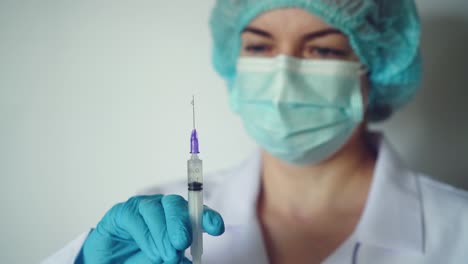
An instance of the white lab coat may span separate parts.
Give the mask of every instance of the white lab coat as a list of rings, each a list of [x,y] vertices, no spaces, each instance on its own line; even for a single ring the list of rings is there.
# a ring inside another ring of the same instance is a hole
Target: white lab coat
[[[468,193],[411,171],[404,167],[388,143],[382,141],[368,199],[362,216],[353,234],[331,255],[322,264],[468,264]],[[268,263],[267,256],[256,214],[255,205],[259,190],[260,156],[259,151],[236,168],[205,177],[204,193],[206,204],[220,212],[225,221],[226,231],[222,236],[215,237],[204,234],[204,264],[231,264],[246,263],[259,264]],[[86,232],[58,252],[42,263],[73,263],[87,234]],[[179,194],[186,197],[186,183],[181,183],[145,190],[145,194],[161,193],[166,194]],[[295,226],[284,226],[291,229]]]

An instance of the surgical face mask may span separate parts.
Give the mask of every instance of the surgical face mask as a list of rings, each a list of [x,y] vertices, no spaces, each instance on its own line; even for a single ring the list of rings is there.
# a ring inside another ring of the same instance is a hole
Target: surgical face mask
[[[331,60],[303,60],[281,55],[274,58],[241,57],[238,62],[236,79],[232,83],[230,91],[230,104],[233,111],[239,114],[249,135],[264,149],[272,155],[280,159],[296,165],[315,164],[320,162],[339,150],[347,141],[363,118],[363,97],[361,91],[360,79],[362,72],[361,64],[354,62]]]

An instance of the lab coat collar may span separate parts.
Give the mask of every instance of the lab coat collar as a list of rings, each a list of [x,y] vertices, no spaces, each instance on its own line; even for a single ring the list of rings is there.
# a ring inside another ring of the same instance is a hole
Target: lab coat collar
[[[261,152],[258,148],[248,159],[243,162],[236,168],[229,171],[227,176],[229,185],[222,189],[215,197],[223,197],[216,202],[223,204],[218,208],[221,208],[221,213],[225,221],[226,231],[231,237],[224,235],[228,242],[229,254],[234,257],[222,262],[227,264],[236,263],[252,263],[265,264],[269,263],[266,249],[264,243],[260,224],[257,217],[256,208],[259,192],[260,194],[261,172]]]

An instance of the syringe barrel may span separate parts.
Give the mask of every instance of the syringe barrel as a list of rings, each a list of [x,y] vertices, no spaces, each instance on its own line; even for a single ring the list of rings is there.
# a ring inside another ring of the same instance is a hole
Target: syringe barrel
[[[187,163],[188,173],[188,197],[189,213],[191,222],[192,230],[192,235],[191,254],[195,264],[200,264],[196,262],[201,261],[201,257],[203,252],[203,241],[202,237],[203,233],[202,225],[203,205],[203,177],[202,160],[199,159],[197,154],[192,154],[191,159],[189,159]]]

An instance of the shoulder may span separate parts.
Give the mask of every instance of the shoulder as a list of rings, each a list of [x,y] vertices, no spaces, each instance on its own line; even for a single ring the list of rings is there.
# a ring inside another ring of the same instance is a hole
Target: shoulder
[[[428,250],[443,249],[446,253],[450,251],[452,256],[454,257],[460,254],[466,254],[466,246],[468,243],[468,192],[445,183],[440,182],[424,175],[419,175],[419,180],[421,188],[421,196],[423,209],[425,234]]]
[[[434,207],[438,207],[441,212],[445,212],[451,214],[455,214],[461,216],[467,217],[465,220],[468,220],[468,214],[468,210],[458,210],[461,209],[468,209],[468,191],[455,187],[446,183],[441,182],[434,179],[425,175],[419,175],[419,180],[421,188],[421,193],[423,201],[426,206]]]

